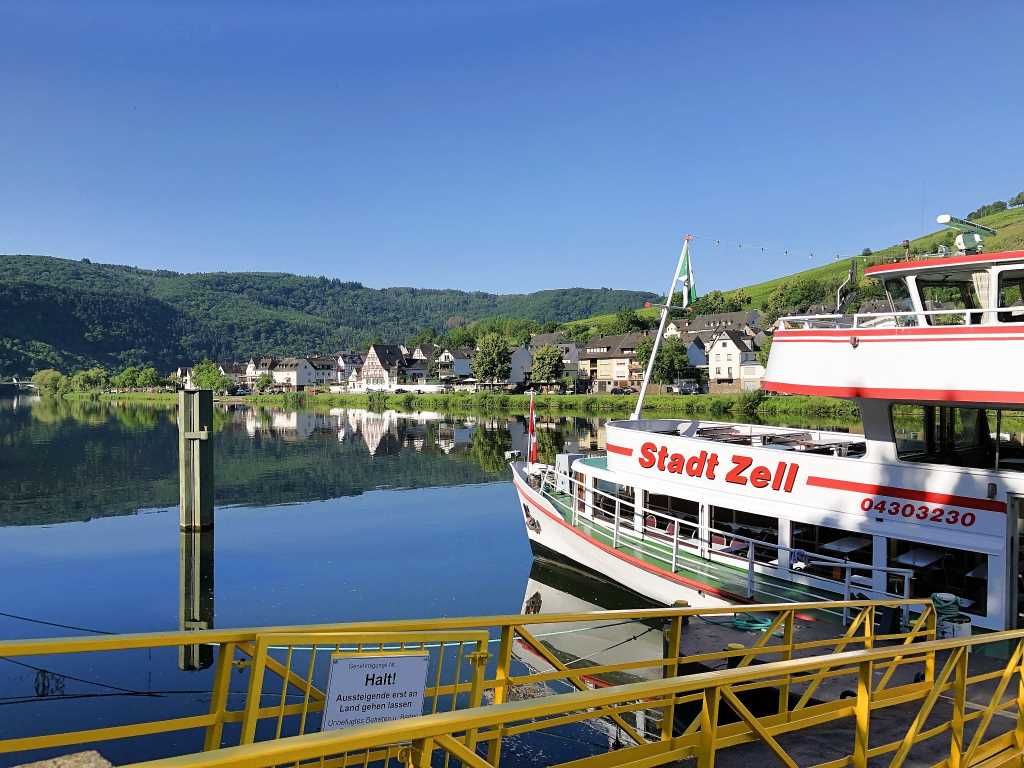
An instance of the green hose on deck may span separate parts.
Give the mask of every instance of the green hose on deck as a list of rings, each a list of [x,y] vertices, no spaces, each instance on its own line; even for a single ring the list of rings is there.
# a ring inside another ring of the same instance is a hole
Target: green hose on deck
[[[931,598],[936,614],[936,620],[940,623],[954,618],[959,614],[960,606],[959,598],[949,593],[932,593]]]
[[[743,631],[766,631],[772,624],[771,620],[763,617],[749,616],[742,616],[736,615],[732,621],[732,628]]]

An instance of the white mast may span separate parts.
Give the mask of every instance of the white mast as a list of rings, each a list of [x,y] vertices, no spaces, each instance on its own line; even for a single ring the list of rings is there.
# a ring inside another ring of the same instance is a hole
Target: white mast
[[[666,303],[662,308],[658,330],[642,382],[635,409],[631,418],[636,421],[640,418],[644,400],[651,377],[656,359],[664,334],[676,285],[680,277],[680,273],[687,258],[689,243],[692,239],[693,235],[687,234],[684,238],[684,242],[674,276],[667,294]],[[687,285],[687,298],[693,286]]]

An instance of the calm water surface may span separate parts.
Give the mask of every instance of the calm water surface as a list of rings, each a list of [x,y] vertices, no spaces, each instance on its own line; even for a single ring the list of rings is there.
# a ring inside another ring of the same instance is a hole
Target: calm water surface
[[[525,601],[551,583],[554,598],[605,607],[640,606],[639,599],[600,581],[533,562],[503,456],[508,449],[526,449],[526,423],[523,417],[453,417],[435,413],[405,414],[348,409],[297,411],[243,407],[216,410],[214,443],[216,523],[214,533],[191,547],[178,530],[177,430],[173,408],[134,404],[78,403],[24,398],[0,401],[0,639],[172,630],[182,626],[182,567],[199,573],[203,622],[213,628],[520,612]],[[211,670],[181,671],[175,650],[0,660],[0,738],[91,727],[115,721],[206,712]],[[543,422],[539,439],[542,460],[552,460],[555,451],[603,449],[603,419],[555,417]],[[97,746],[115,764],[202,748],[199,734],[162,736]],[[607,735],[582,730],[563,744],[527,743],[519,756],[524,764],[607,748]],[[0,757],[0,765],[13,765],[44,753]]]

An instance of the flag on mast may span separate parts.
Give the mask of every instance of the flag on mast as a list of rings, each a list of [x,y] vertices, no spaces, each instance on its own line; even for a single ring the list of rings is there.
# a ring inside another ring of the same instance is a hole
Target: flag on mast
[[[691,255],[688,248],[679,266],[679,270],[676,276],[676,280],[682,283],[682,308],[687,307],[697,299],[695,276],[693,268]]]
[[[529,424],[528,423],[529,437],[528,460],[531,463],[536,463],[538,459],[538,449],[536,437],[536,427],[534,398],[534,394],[531,390],[530,397]]]

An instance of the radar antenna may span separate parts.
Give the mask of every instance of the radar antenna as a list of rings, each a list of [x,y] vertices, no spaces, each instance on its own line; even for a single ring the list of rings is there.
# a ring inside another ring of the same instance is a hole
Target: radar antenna
[[[967,220],[958,218],[948,214],[941,214],[936,219],[937,223],[959,232],[954,241],[960,255],[980,253],[983,251],[983,236],[998,234],[995,229]]]

